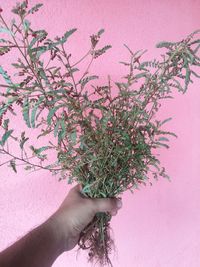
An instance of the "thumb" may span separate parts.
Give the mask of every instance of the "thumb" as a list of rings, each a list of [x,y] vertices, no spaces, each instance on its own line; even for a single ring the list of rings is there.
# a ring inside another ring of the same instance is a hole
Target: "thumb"
[[[122,207],[122,201],[120,199],[114,198],[97,198],[92,200],[94,204],[95,208],[95,212],[111,212],[115,211],[114,212],[118,210],[118,209]]]

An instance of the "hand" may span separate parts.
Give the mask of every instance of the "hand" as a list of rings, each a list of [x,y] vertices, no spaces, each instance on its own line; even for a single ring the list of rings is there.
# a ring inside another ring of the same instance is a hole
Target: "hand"
[[[81,231],[90,223],[97,212],[109,212],[112,216],[117,215],[118,209],[122,207],[122,203],[119,199],[113,198],[100,198],[92,199],[83,197],[80,192],[82,188],[80,184],[78,184],[70,190],[67,196],[57,211],[53,215],[50,219],[54,222],[57,234],[61,237],[64,245],[63,249],[64,251],[73,249],[78,242]]]

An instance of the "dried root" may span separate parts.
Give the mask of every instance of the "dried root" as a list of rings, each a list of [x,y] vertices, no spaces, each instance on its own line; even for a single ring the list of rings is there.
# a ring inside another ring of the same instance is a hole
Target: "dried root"
[[[78,244],[79,245],[79,249],[89,250],[88,255],[89,256],[88,261],[92,263],[97,264],[100,266],[108,266],[113,267],[113,266],[110,259],[109,260],[109,255],[112,251],[114,246],[114,242],[110,235],[111,230],[110,225],[111,216],[105,213],[98,213],[93,219],[81,233]]]

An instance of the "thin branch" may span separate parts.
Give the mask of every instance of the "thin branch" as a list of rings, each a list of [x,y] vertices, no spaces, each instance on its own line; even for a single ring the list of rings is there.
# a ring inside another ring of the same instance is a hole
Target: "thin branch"
[[[82,58],[72,65],[71,64],[71,68],[72,68],[78,64],[82,61],[90,54],[91,54],[92,49],[90,47],[90,49]]]
[[[22,46],[18,45],[20,46],[14,45],[0,45],[0,48],[5,48],[3,47],[8,48],[19,48],[17,47],[22,48],[28,48],[26,46]]]
[[[63,169],[61,168],[57,169],[49,168],[36,164],[32,163],[27,160],[17,157],[19,156],[14,155],[7,151],[3,148],[1,150],[0,148],[0,153],[3,152],[3,153],[8,155],[14,159],[17,160],[21,161],[29,165],[43,169],[50,171],[60,171]]]

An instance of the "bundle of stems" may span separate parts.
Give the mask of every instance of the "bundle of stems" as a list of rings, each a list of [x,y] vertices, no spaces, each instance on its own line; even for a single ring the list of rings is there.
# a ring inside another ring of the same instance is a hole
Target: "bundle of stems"
[[[78,62],[73,62],[71,53],[67,52],[65,45],[70,37],[77,29],[68,30],[62,37],[57,37],[53,40],[47,38],[48,34],[45,30],[33,30],[27,17],[40,9],[42,3],[30,8],[27,0],[16,4],[12,11],[17,17],[8,24],[3,17],[3,11],[0,7],[0,54],[4,59],[12,51],[18,51],[19,56],[11,66],[18,72],[9,76],[2,60],[0,65],[1,85],[0,119],[1,131],[0,152],[5,160],[0,165],[8,165],[16,173],[19,165],[24,165],[25,170],[34,171],[42,169],[48,170],[54,175],[59,175],[59,180],[67,179],[68,183],[79,182],[82,186],[82,194],[87,197],[94,198],[118,197],[124,192],[128,190],[132,192],[142,184],[151,183],[151,179],[157,179],[161,176],[170,179],[155,153],[157,149],[162,147],[169,148],[169,136],[177,137],[175,133],[163,130],[162,126],[172,118],[167,118],[162,121],[155,119],[155,115],[159,110],[162,100],[173,98],[173,89],[184,94],[187,90],[189,83],[193,83],[192,77],[200,78],[193,68],[200,66],[200,59],[197,55],[200,45],[200,39],[193,39],[200,30],[195,31],[179,42],[170,42],[164,41],[157,44],[156,48],[165,48],[167,52],[161,55],[161,60],[142,61],[142,56],[147,50],[139,50],[134,52],[125,44],[131,59],[127,62],[121,62],[128,70],[123,82],[114,82],[108,74],[106,84],[94,85],[94,80],[99,79],[97,75],[89,75],[89,68],[94,61],[112,47],[109,45],[96,49],[104,29],[90,36],[91,46],[86,54]],[[106,213],[97,213],[92,222],[82,231],[79,241],[79,248],[89,250],[89,260],[98,262],[102,265],[112,265],[109,256],[114,245],[110,232],[111,215]],[[11,128],[11,116],[19,115],[19,109],[27,127],[38,133],[37,139],[43,138],[44,146],[39,147],[30,143],[31,139],[24,130],[16,137],[15,128]],[[85,71],[81,73],[77,65],[90,56],[90,62]],[[9,142],[15,142],[21,151],[20,155],[13,154]],[[53,162],[48,162],[49,150],[51,154],[53,149],[57,159]],[[14,81],[17,75],[18,81]]]

